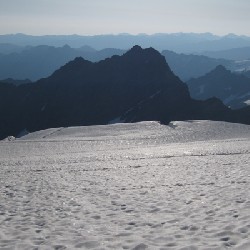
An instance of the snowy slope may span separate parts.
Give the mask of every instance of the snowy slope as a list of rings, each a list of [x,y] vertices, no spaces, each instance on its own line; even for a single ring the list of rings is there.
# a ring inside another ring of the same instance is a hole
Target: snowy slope
[[[15,140],[0,142],[0,249],[67,249],[212,249],[250,249],[250,181],[250,126],[223,122],[197,121],[178,122],[166,126],[155,122],[144,122],[133,124],[119,124],[103,126],[60,128],[36,132]]]
[[[217,139],[240,138],[250,134],[250,126],[241,124],[216,121],[207,121],[202,120],[198,121],[177,121],[171,122],[169,126],[163,125],[157,122],[150,122],[152,121],[133,123],[132,124],[124,123],[108,125],[86,126],[79,127],[53,128],[32,133],[22,137],[21,140],[39,140],[43,139],[54,140],[58,140],[62,139],[65,140],[69,139],[80,140],[86,140],[95,138],[95,140],[116,139],[116,140],[123,139],[129,139],[136,140],[140,139],[144,140],[147,139],[156,140],[162,143],[175,142],[182,142],[187,141]]]

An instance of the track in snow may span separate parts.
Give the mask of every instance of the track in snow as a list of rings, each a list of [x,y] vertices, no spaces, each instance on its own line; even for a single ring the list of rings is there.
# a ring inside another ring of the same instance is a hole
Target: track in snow
[[[0,249],[65,249],[224,249],[250,249],[250,182],[250,126],[220,122],[200,121],[190,121],[188,122],[174,122],[169,126],[163,126],[155,122],[146,122],[131,124],[53,129],[37,132],[11,142],[0,141]]]

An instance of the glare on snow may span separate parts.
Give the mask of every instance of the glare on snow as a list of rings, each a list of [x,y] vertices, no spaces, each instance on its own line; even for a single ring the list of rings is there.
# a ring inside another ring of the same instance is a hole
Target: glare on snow
[[[45,130],[26,135],[19,139],[0,142],[0,249],[65,249],[222,249],[250,249],[250,202],[249,198],[250,156],[250,126],[222,122],[200,121],[177,121],[165,126],[155,122],[144,122],[133,124],[118,124],[102,126],[59,128]]]

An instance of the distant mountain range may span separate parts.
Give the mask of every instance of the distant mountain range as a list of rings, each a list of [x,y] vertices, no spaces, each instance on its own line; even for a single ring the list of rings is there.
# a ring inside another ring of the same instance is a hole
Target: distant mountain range
[[[17,86],[8,83],[0,83],[0,139],[10,135],[17,136],[22,130],[34,131],[54,127],[60,127],[82,125],[105,124],[119,122],[133,122],[149,120],[155,120],[167,124],[172,120],[204,119],[246,123],[250,124],[250,107],[234,111],[225,106],[222,102],[215,98],[204,101],[194,100],[190,97],[187,85],[172,73],[165,59],[159,52],[152,48],[144,49],[135,45],[133,48],[121,56],[114,56],[96,63],[78,57],[53,73],[50,77],[42,79],[34,83],[30,83]]]
[[[22,52],[25,48],[24,46],[19,46],[14,44],[4,43],[0,43],[0,54],[5,54],[18,53]]]
[[[41,78],[47,77],[53,73],[58,68],[77,57],[82,57],[87,60],[94,62],[96,62],[115,55],[121,55],[125,53],[125,50],[110,48],[99,50],[95,50],[94,48],[87,46],[83,46],[77,49],[66,45],[58,48],[56,47],[44,45],[38,46],[25,46],[22,51],[8,54],[0,54],[0,79],[12,78],[13,79],[28,79],[35,81]],[[229,69],[234,71],[243,72],[250,69],[250,60],[246,61],[236,62],[224,59],[217,59],[204,56],[188,54],[178,54],[169,50],[165,50],[162,52],[174,73],[181,78],[181,80],[186,81],[190,79],[190,78],[199,77],[207,73],[217,66],[222,65]],[[0,51],[2,46],[0,43]],[[5,48],[6,44],[2,47]]]
[[[242,74],[248,77],[249,79],[250,77],[250,70],[242,72]]]
[[[234,109],[241,108],[245,106],[250,105],[250,78],[243,75],[239,75],[231,72],[222,66],[217,66],[214,70],[201,77],[187,81],[190,93],[192,98],[200,100],[205,100],[212,97],[216,97],[223,101],[224,104]]]
[[[178,54],[172,51],[167,50],[163,50],[165,51],[162,51],[162,55],[164,55],[168,64],[175,74],[181,78],[181,80],[186,81],[192,79],[190,78],[194,78],[202,76],[210,71],[219,65],[223,65],[228,68],[234,68],[235,66],[234,62],[224,59],[217,59],[206,57],[207,56],[188,54]]]
[[[224,36],[216,36],[210,33],[204,33],[200,34],[192,33],[175,33],[171,34],[159,34],[149,35],[145,34],[133,35],[128,34],[110,35],[83,36],[75,35],[57,35],[35,36],[31,36],[23,34],[4,35],[0,35],[0,44],[12,44],[18,46],[25,46],[29,45],[31,46],[46,45],[58,47],[62,47],[67,43],[70,47],[77,48],[87,45],[95,49],[100,50],[106,48],[115,48],[127,50],[135,44],[137,44],[143,47],[153,47],[161,51],[167,49],[179,53],[190,53],[206,51],[227,50],[225,49],[240,48],[250,46],[250,37],[244,36],[238,36],[231,34]]]
[[[203,55],[207,56],[211,58],[218,58],[216,59],[222,58],[230,60],[250,60],[250,46],[246,47],[234,48],[231,49],[215,51],[207,51],[200,53]]]
[[[30,46],[25,47],[22,51],[18,53],[4,54],[0,54],[0,79],[10,78],[17,79],[29,79],[35,81],[41,78],[47,77],[50,75],[58,68],[77,57],[84,57],[85,59],[93,61],[93,62],[102,60],[115,54],[120,55],[126,52],[118,49],[105,49],[98,51],[86,46],[76,49],[72,48],[67,45],[58,48],[51,46],[43,45],[34,47]]]
[[[0,83],[5,83],[12,84],[18,86],[24,84],[30,83],[32,82],[28,79],[22,80],[17,80],[10,78],[6,78],[8,79],[0,80]]]

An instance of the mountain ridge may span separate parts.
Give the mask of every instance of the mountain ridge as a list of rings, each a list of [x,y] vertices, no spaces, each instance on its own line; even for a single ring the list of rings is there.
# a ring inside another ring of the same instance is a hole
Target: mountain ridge
[[[94,50],[75,49],[65,45],[62,47],[56,47],[44,45],[40,45],[35,47],[29,46],[24,48],[21,52],[17,53],[17,52],[9,54],[0,54],[0,79],[12,78],[17,79],[25,79],[27,78],[33,81],[37,81],[41,78],[50,76],[56,69],[65,64],[76,57],[80,56],[92,61],[97,61],[102,60],[115,54],[122,55],[126,51],[115,49],[107,49],[98,51]]]
[[[131,122],[155,120],[167,125],[172,120],[195,120],[204,119],[230,121],[235,122],[250,123],[247,115],[249,111],[244,109],[236,113],[224,106],[222,102],[214,98],[204,101],[193,100],[190,96],[187,85],[174,75],[164,57],[156,50],[152,48],[143,49],[139,46],[135,46],[121,56],[116,56],[94,63],[78,57],[55,71],[50,77],[41,79],[34,83],[29,83],[18,86],[0,83],[0,139],[10,135],[15,136],[24,130],[33,131],[54,127],[61,127],[106,124],[118,119],[124,122]]]
[[[224,66],[220,65],[205,75],[200,77],[191,79],[187,83],[192,98],[196,99],[203,100],[213,97],[216,97],[223,101],[224,104],[234,109],[242,108],[247,106],[247,102],[250,101],[250,79],[246,76],[233,73],[229,70],[227,70]]]
[[[184,53],[179,54],[172,51],[167,50],[163,50],[161,54],[165,56],[166,60],[175,74],[179,76],[183,81],[187,81],[191,79],[192,78],[199,77],[207,73],[211,70],[217,66],[222,64],[223,65],[228,68],[232,68],[233,66],[233,61],[231,61],[224,59],[216,59],[207,57],[202,55],[188,54],[182,54]]]
[[[159,50],[163,50],[167,48],[176,52],[186,53],[199,52],[211,50],[217,50],[230,49],[236,47],[243,47],[250,46],[250,37],[233,35],[218,36],[208,33],[161,33],[159,34],[154,34],[150,35],[146,34],[130,35],[132,34],[100,35],[87,36],[81,35],[55,35],[33,36],[22,34],[0,35],[0,43],[12,43],[20,46],[29,45],[37,46],[42,44],[47,45],[60,47],[66,44],[72,47],[77,48],[86,45],[90,46],[98,50],[109,47],[121,49],[126,49],[131,48],[135,43],[143,47],[153,47]]]

